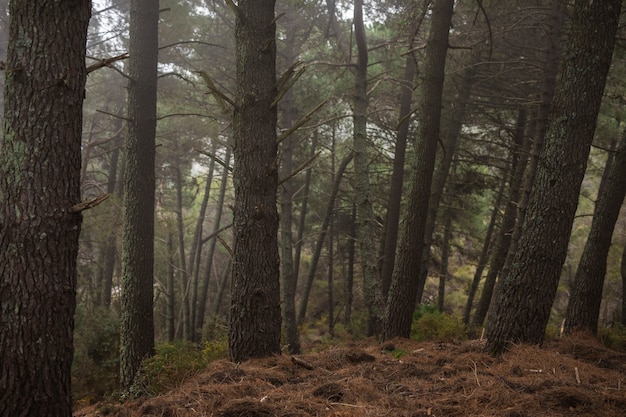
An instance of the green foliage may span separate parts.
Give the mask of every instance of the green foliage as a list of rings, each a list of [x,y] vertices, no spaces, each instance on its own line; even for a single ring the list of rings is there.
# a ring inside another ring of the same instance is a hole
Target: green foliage
[[[72,368],[72,388],[75,402],[87,404],[103,399],[119,389],[119,342],[120,338],[119,323],[116,313],[108,309],[87,310],[84,305],[78,305],[75,317],[74,346],[74,358]]]
[[[460,318],[458,317],[439,312],[436,306],[428,305],[421,305],[414,314],[411,338],[422,341],[427,340],[446,341],[459,340],[463,340],[467,338],[466,330]]]
[[[606,347],[617,351],[626,352],[626,327],[618,324],[610,327],[600,327],[598,330],[598,337]]]
[[[185,341],[180,341],[164,343],[157,346],[155,355],[143,362],[141,370],[141,394],[154,395],[168,391],[178,386],[185,380],[197,374],[212,361],[227,357],[228,347],[226,338],[206,342],[201,346]]]

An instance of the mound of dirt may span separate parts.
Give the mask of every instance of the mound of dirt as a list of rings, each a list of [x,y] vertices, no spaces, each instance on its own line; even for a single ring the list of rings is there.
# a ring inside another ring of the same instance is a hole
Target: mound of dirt
[[[293,356],[285,355],[237,364],[225,360],[214,362],[208,369],[169,393],[155,398],[144,398],[121,404],[101,403],[75,411],[74,417],[112,416],[117,417],[179,417],[218,416],[222,417],[377,416],[410,417],[441,416],[499,416],[504,417],[567,416],[626,417],[626,355],[609,350],[592,338],[575,336],[546,344],[543,348],[521,345],[512,347],[506,354],[496,358],[482,352],[482,342],[440,343],[394,340],[382,346],[374,342],[339,346],[319,353]]]

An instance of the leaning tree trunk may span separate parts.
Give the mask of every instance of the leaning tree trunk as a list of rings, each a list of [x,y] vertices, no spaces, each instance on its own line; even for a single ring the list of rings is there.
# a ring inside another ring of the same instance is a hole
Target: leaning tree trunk
[[[589,234],[575,276],[573,290],[568,304],[565,323],[565,332],[569,334],[577,330],[587,330],[596,335],[603,288],[607,266],[607,259],[616,222],[626,194],[626,133],[624,131],[621,142],[612,164],[606,166],[607,173],[605,185],[600,189]]]
[[[153,310],[155,167],[155,146],[159,1],[149,2],[141,0],[131,0],[130,22],[128,112],[128,134],[126,148],[124,216],[124,230],[122,248],[121,343],[120,366],[121,387],[123,392],[129,393],[136,381],[136,377],[143,360],[154,353],[154,333]]]
[[[208,296],[211,274],[217,239],[220,228],[222,214],[228,181],[229,170],[231,157],[231,150],[227,144],[220,185],[220,189],[214,216],[214,222],[211,234],[213,236],[209,242],[209,248],[207,252],[203,278],[199,286],[198,301],[195,326],[197,333],[202,333],[205,321],[205,316],[208,300]],[[200,243],[201,248],[204,242],[204,239]],[[219,281],[219,277],[216,277],[216,281]],[[220,286],[220,291],[224,290]]]
[[[5,115],[0,153],[0,350],[0,416],[35,416],[68,417],[72,415],[71,376],[74,318],[76,299],[78,241],[81,226],[80,185],[82,110],[86,76],[85,47],[91,2],[38,2],[13,0],[10,7],[9,45],[6,63]]]
[[[339,192],[341,180],[347,166],[353,158],[353,153],[349,153],[342,161],[337,170],[329,199],[318,239],[315,246],[314,251],[311,257],[311,265],[305,283],[298,311],[297,319],[299,324],[303,323],[306,313],[309,298],[313,282],[316,272],[321,253],[332,216],[336,198]]]
[[[402,192],[404,181],[406,147],[411,119],[413,90],[417,68],[414,53],[409,53],[406,58],[405,69],[400,95],[400,101],[399,122],[397,130],[394,159],[390,183],[388,205],[385,226],[381,265],[381,289],[383,298],[386,300],[391,283],[395,261],[402,202]]]
[[[545,143],[539,161],[536,178],[517,251],[511,264],[511,270],[502,283],[494,313],[488,321],[486,351],[498,355],[507,348],[509,343],[542,343],[566,254],[580,189],[585,170],[612,54],[621,6],[621,0],[594,2],[578,0],[576,2],[559,82],[557,86]]]
[[[412,164],[411,189],[408,198],[408,205],[405,222],[405,230],[399,247],[397,264],[388,296],[384,327],[384,338],[409,337],[417,297],[421,255],[424,247],[426,217],[430,196],[440,126],[445,64],[448,44],[449,30],[454,4],[454,0],[437,0],[433,7],[432,24],[427,44],[426,60],[423,68],[424,79],[422,83],[419,107],[420,123],[415,153]]]
[[[497,279],[505,263],[511,243],[512,232],[515,226],[517,210],[519,203],[520,191],[526,166],[528,152],[531,142],[524,134],[526,126],[526,109],[519,109],[514,138],[515,143],[513,147],[512,160],[509,171],[509,191],[508,202],[503,215],[496,243],[493,249],[488,271],[472,323],[473,328],[482,326],[490,307],[493,294]]]
[[[233,175],[235,190],[234,219],[234,250],[232,267],[230,324],[229,335],[229,355],[233,362],[280,353],[281,320],[280,301],[280,262],[278,250],[278,224],[277,201],[278,181],[277,160],[276,57],[276,20],[274,14],[275,0],[249,0],[232,6],[236,14],[236,103],[233,121],[234,147],[234,171]]]

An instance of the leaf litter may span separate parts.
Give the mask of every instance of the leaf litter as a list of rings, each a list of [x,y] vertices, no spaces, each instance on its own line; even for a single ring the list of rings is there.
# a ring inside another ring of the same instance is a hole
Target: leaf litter
[[[302,416],[341,417],[381,416],[398,417],[457,416],[546,417],[567,416],[626,417],[626,354],[609,350],[593,337],[576,335],[548,342],[543,347],[515,345],[504,355],[493,357],[483,352],[484,343],[476,340],[470,341],[438,343],[396,339],[381,345],[373,340],[346,343],[318,352],[292,356],[287,354],[237,364],[224,360],[213,362],[206,370],[182,383],[178,388],[157,397],[141,398],[123,403],[102,402],[75,411],[74,417],[110,416],[115,417],[298,417]]]

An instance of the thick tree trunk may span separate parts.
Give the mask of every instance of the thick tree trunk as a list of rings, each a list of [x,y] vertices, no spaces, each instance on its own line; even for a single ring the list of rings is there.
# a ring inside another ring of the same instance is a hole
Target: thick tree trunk
[[[393,167],[390,184],[388,206],[385,224],[385,228],[381,266],[381,285],[382,297],[386,300],[391,283],[395,261],[402,201],[402,193],[404,177],[406,147],[411,117],[412,96],[417,68],[414,54],[408,54],[406,58],[404,78],[400,94],[400,105],[398,131],[396,137],[395,153],[393,163]]]
[[[427,277],[434,231],[437,221],[437,215],[445,186],[448,178],[453,159],[456,156],[467,106],[470,98],[476,70],[476,65],[480,60],[480,54],[476,53],[472,58],[470,65],[464,72],[460,88],[453,107],[452,120],[444,123],[447,127],[442,143],[443,153],[440,163],[435,171],[432,182],[424,235],[424,245],[421,262],[416,300],[420,304]]]
[[[367,134],[367,112],[368,108],[367,85],[368,52],[363,17],[363,0],[354,0],[354,19],[355,37],[358,53],[355,75],[355,93],[353,101],[354,175],[354,185],[357,210],[359,234],[358,244],[363,275],[363,287],[365,300],[368,311],[368,335],[378,335],[381,330],[384,307],[380,285],[380,276],[378,270],[375,222],[373,211],[369,171],[370,158],[368,150],[369,146]]]
[[[229,357],[236,362],[255,357],[261,357],[280,353],[281,320],[280,301],[280,262],[278,250],[278,229],[277,196],[278,186],[276,126],[277,122],[276,95],[276,52],[274,0],[249,0],[238,4],[235,8],[236,14],[236,27],[235,31],[237,64],[236,104],[233,121],[234,145],[234,178],[235,194],[234,221],[234,257],[232,266],[231,301],[229,339]]]
[[[128,394],[136,381],[136,377],[143,360],[154,353],[153,291],[154,273],[155,147],[159,1],[147,2],[140,0],[131,0],[130,15],[129,74],[128,103],[128,134],[126,147],[124,231],[122,249],[121,341],[120,372],[122,392]]]
[[[528,209],[517,251],[511,264],[511,270],[502,283],[494,313],[488,322],[486,351],[498,355],[507,348],[509,343],[542,343],[565,257],[579,195],[580,187],[585,171],[608,70],[610,66],[615,37],[621,6],[621,0],[612,0],[600,3],[577,0],[574,7],[574,13],[560,78],[556,91],[546,140],[539,161],[536,180],[530,197]]]
[[[6,103],[0,157],[0,372],[0,416],[28,416],[67,417],[72,416],[71,377],[74,319],[76,300],[78,242],[82,218],[81,209],[74,206],[80,203],[80,184],[82,109],[86,76],[85,47],[91,2],[38,2],[14,0],[10,7],[9,45],[6,63]]]
[[[592,224],[578,267],[574,281],[573,291],[568,304],[565,325],[566,334],[579,330],[587,330],[596,335],[603,288],[607,266],[607,258],[615,225],[626,194],[626,132],[624,132],[621,142],[612,164],[607,164],[606,168],[608,172],[605,185],[601,188],[596,202]]]
[[[553,22],[550,29],[550,35],[544,72],[545,76],[542,86],[541,100],[536,111],[535,131],[533,135],[533,141],[520,193],[520,200],[518,206],[516,223],[512,233],[511,242],[508,255],[501,273],[503,277],[508,275],[513,257],[516,252],[528,205],[529,198],[535,179],[539,155],[543,146],[548,125],[548,120],[556,86],[556,79],[558,75],[562,46],[563,28],[567,6],[566,2],[557,1],[553,13]]]
[[[411,189],[409,194],[404,233],[399,247],[397,264],[390,289],[385,317],[384,334],[385,339],[396,337],[409,337],[411,328],[413,313],[416,305],[421,256],[424,246],[426,218],[430,196],[440,126],[444,73],[450,25],[454,4],[454,0],[436,0],[433,7],[432,24],[427,44],[426,60],[423,71],[424,76],[419,105],[420,123],[415,155],[412,162]]]

